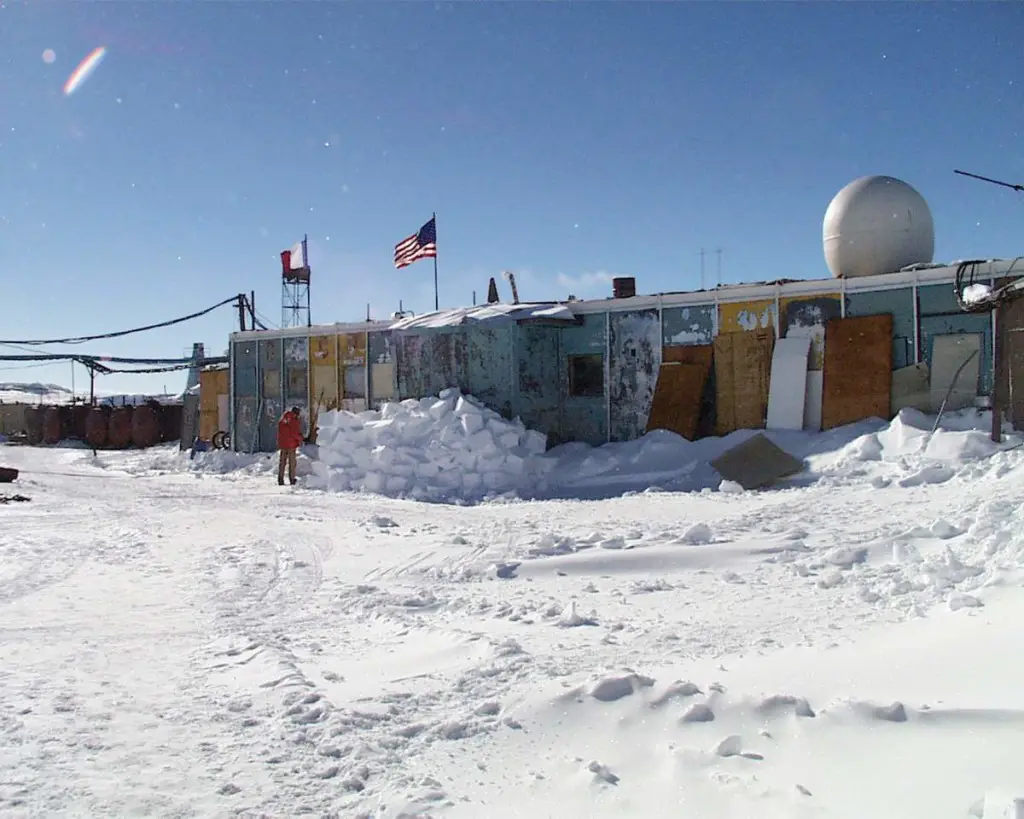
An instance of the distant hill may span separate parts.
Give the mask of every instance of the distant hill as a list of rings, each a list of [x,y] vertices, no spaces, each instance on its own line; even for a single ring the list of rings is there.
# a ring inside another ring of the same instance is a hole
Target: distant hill
[[[49,404],[59,404],[70,403],[73,397],[72,390],[58,384],[0,382],[0,403]],[[157,394],[106,394],[98,393],[96,397],[99,403],[119,405],[126,404],[141,404],[152,398],[164,403],[178,403],[182,399],[180,394],[161,395]],[[79,393],[79,398],[88,397]]]
[[[72,391],[62,385],[38,383],[0,382],[0,401],[7,403],[62,403],[70,401],[72,397]]]

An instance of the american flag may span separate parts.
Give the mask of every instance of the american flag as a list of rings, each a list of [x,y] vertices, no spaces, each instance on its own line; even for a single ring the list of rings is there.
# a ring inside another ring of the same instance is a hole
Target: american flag
[[[409,265],[423,258],[436,258],[437,254],[436,237],[436,224],[434,216],[428,222],[423,225],[417,233],[413,234],[399,242],[395,248],[394,259],[395,267],[399,269]]]

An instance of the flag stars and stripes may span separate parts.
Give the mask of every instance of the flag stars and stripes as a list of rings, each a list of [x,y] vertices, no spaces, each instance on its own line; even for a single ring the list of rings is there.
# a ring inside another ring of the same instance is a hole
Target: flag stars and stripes
[[[437,257],[436,230],[436,222],[433,216],[428,222],[423,225],[417,233],[413,234],[399,242],[395,247],[394,262],[397,269],[405,267],[421,259]]]

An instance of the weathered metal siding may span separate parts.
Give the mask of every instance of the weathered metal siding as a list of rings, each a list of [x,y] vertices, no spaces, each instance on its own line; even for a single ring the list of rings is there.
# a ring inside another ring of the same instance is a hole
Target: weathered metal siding
[[[562,414],[563,394],[561,386],[562,359],[560,355],[560,327],[538,324],[525,324],[517,327],[517,332],[514,338],[514,347],[517,360],[517,387],[513,410],[513,415],[518,415],[526,426],[545,433],[552,442],[562,439]]]
[[[893,369],[898,369],[915,363],[915,332],[913,288],[900,288],[884,291],[851,293],[846,295],[846,303],[845,316],[850,317],[858,317],[885,314],[891,314],[893,318]]]
[[[761,329],[774,329],[776,325],[776,306],[774,300],[763,299],[740,302],[718,304],[718,314],[717,333],[749,331]]]
[[[259,431],[258,448],[262,451],[275,451],[277,443],[277,422],[283,412],[282,395],[282,377],[283,343],[282,339],[274,339],[259,342],[260,373],[262,390],[261,395],[262,403],[259,414]]]
[[[639,311],[615,312],[610,315],[609,365],[610,441],[625,441],[635,439],[645,433],[662,356],[662,329],[657,309]]]
[[[337,335],[338,354],[336,370],[339,388],[339,407],[349,411],[358,412],[366,409],[367,375],[366,367],[367,351],[367,334],[359,332]]]
[[[496,327],[468,327],[465,331],[465,347],[466,359],[464,388],[492,409],[507,417],[512,417],[515,389],[514,376],[515,372],[514,339],[515,325],[511,323]]]
[[[435,331],[398,332],[395,339],[398,397],[402,399],[424,397],[437,394],[448,387],[458,387],[465,384],[465,352],[466,342],[464,333],[447,330]]]
[[[718,314],[714,304],[696,306],[665,308],[662,312],[662,323],[663,327],[662,342],[663,346],[685,345],[703,345],[712,344],[717,333]]]
[[[235,343],[234,347],[233,378],[234,412],[233,447],[238,451],[248,452],[254,448],[257,434],[259,394],[257,344],[253,341]]]
[[[370,391],[369,402],[370,406],[379,407],[384,401],[393,399],[397,394],[397,380],[395,363],[394,336],[389,330],[384,332],[373,332],[368,334],[368,360],[370,368],[369,379]]]
[[[600,397],[574,397],[569,395],[569,357],[575,355],[598,355],[607,358],[606,314],[585,314],[582,324],[562,326],[560,333],[561,358],[560,367],[560,393],[563,398],[562,410],[558,433],[552,442],[580,441],[596,445],[605,443],[608,438],[607,409],[607,382],[605,386],[605,395]]]
[[[780,299],[781,324],[779,337],[810,337],[811,343],[807,369],[812,371],[823,370],[825,328],[829,320],[842,317],[841,295],[836,293],[808,296],[791,297]]]
[[[308,342],[307,338],[297,337],[284,339],[284,404],[286,408],[298,407],[302,412],[304,434],[308,433],[309,399],[309,371]]]
[[[978,389],[980,394],[990,395],[992,386],[992,365],[993,343],[991,314],[969,314],[962,312],[957,304],[954,289],[950,284],[919,286],[918,293],[920,340],[923,360],[932,366],[933,343],[935,336],[962,333],[979,334],[983,335]]]
[[[311,406],[318,411],[337,408],[339,395],[338,350],[338,336],[331,334],[310,337],[308,350]]]

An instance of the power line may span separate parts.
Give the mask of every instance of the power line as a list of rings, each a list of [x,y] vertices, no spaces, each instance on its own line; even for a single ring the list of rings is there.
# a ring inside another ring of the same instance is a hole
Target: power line
[[[220,307],[233,303],[237,303],[240,297],[236,295],[231,297],[200,311],[185,316],[162,322],[126,330],[86,336],[53,339],[33,340],[0,340],[0,344],[7,345],[26,345],[33,346],[53,344],[77,344],[97,340],[115,338],[174,325],[201,317]]]
[[[9,361],[49,361],[72,360],[87,365],[99,363],[138,364],[143,365],[193,365],[193,358],[142,358],[107,356],[97,356],[81,354],[67,353],[65,354],[34,354],[0,355],[0,360]],[[227,363],[228,357],[205,357],[199,360],[200,365]]]

